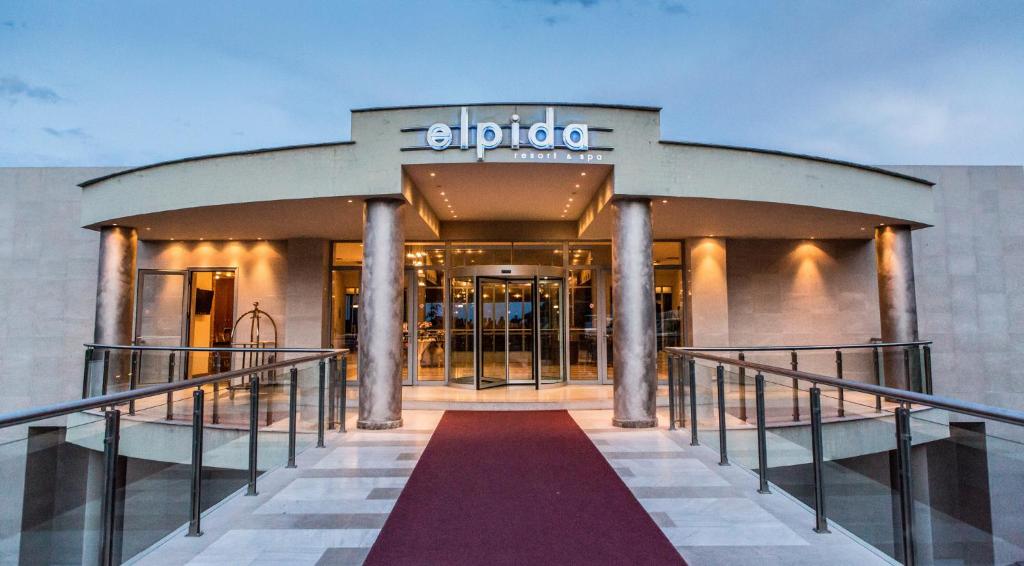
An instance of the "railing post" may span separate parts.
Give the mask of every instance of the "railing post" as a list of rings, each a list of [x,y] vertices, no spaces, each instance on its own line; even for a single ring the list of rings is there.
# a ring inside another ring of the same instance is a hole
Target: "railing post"
[[[290,368],[289,397],[288,430],[288,445],[287,468],[295,468],[297,423],[297,402],[298,380],[298,371],[296,367]]]
[[[923,346],[923,357],[924,379],[925,393],[929,394],[933,394],[932,377],[931,346],[927,344]]]
[[[793,421],[800,421],[799,390],[799,383],[797,379],[793,377],[792,382],[792,415]],[[796,349],[791,352],[791,369],[794,371],[798,371],[798,355]]]
[[[904,371],[906,382],[907,391],[918,391],[911,372],[911,362],[910,347],[905,346],[903,349],[904,357]]]
[[[739,392],[739,418],[746,423],[748,419],[746,401],[745,366],[738,366]],[[738,358],[741,362],[745,360],[745,355],[742,351],[738,353]]]
[[[90,365],[92,360],[93,348],[86,348],[84,359],[82,399],[90,397]]]
[[[102,375],[101,392],[102,395],[106,395],[108,391],[108,378],[110,363],[110,350],[105,348],[103,355]]]
[[[842,387],[838,387],[838,405],[837,416],[842,419],[845,415],[845,389]],[[841,350],[836,350],[836,369],[837,379],[842,380],[843,378],[843,359]]]
[[[102,502],[101,547],[99,561],[103,566],[111,566],[117,563],[115,548],[117,506],[116,502],[118,482],[117,473],[117,462],[119,455],[119,440],[120,410],[115,409],[105,411],[104,458],[104,469]]]
[[[911,473],[911,450],[910,411],[906,404],[901,403],[895,412],[897,455],[897,474],[899,485],[899,498],[901,523],[902,561],[904,565],[910,566],[914,565],[913,506],[912,480]]]
[[[686,379],[684,379],[684,374],[683,363],[685,359],[683,356],[678,356],[674,359],[677,381],[677,402],[679,426],[685,428],[687,420],[686,399]]]
[[[256,483],[257,477],[258,426],[258,421],[259,379],[257,374],[253,374],[250,378],[250,397],[249,402],[250,406],[249,425],[248,468],[249,478],[246,496],[253,496],[257,495]]]
[[[814,530],[818,533],[829,533],[825,507],[823,472],[823,458],[820,389],[815,385],[810,389],[812,452],[814,486],[815,500],[815,516],[816,522]]]
[[[167,382],[172,384],[174,380],[175,364],[175,352],[171,351],[169,355],[168,362]],[[173,420],[173,392],[168,392],[166,400],[166,420]]]
[[[139,364],[139,356],[142,352],[133,350],[130,355],[129,376],[129,391],[135,391],[137,384],[137,379],[138,367],[142,364]],[[135,415],[135,399],[129,400],[129,415]]]
[[[335,423],[337,392],[338,386],[336,378],[337,374],[337,362],[336,358],[332,356],[327,361],[328,401],[328,414],[327,419],[328,423],[327,428],[333,431]]]
[[[326,385],[325,381],[326,375],[325,376],[326,364],[322,358],[319,362],[318,402],[317,440],[317,447],[321,448],[325,447],[324,439],[325,429],[325,391]]]
[[[717,400],[718,410],[719,439],[720,457],[719,466],[729,466],[727,448],[727,444],[726,422],[725,415],[724,366],[719,364],[716,369]]]
[[[669,415],[670,419],[669,430],[673,432],[676,428],[676,412],[675,383],[676,374],[675,370],[674,357],[670,355],[667,360],[668,370],[668,386],[669,408]]]
[[[190,519],[188,531],[186,536],[193,537],[201,536],[201,502],[203,455],[204,390],[200,387],[193,391],[193,404],[192,423],[193,429],[192,444],[190,500]]]
[[[696,392],[697,394],[696,383],[696,371],[694,358],[688,358],[688,364],[690,399],[691,441],[691,446],[695,446],[699,445],[697,428],[698,424],[697,405]]]
[[[755,376],[756,413],[757,425],[757,437],[759,488],[757,493],[766,494],[770,493],[768,481],[767,462],[766,429],[765,417],[764,378],[759,371]]]
[[[339,420],[340,426],[339,428],[340,432],[346,432],[347,393],[347,353],[341,357],[340,396],[340,404],[339,408],[340,418]]]
[[[884,365],[882,362],[882,357],[878,347],[873,347],[873,363],[876,380],[876,384],[883,387],[884,381]],[[875,406],[876,412],[882,412],[882,397],[879,395],[875,395]]]

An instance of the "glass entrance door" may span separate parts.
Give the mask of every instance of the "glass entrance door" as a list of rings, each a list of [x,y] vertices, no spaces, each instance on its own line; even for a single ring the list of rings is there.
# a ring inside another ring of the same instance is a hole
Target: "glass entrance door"
[[[479,320],[478,331],[479,373],[478,388],[482,389],[508,384],[508,336],[509,326],[508,281],[501,279],[493,279],[481,277],[478,281],[478,304]]]

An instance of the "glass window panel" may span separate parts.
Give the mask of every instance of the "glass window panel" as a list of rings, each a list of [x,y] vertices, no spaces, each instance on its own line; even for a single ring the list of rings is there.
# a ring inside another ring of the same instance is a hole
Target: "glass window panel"
[[[444,381],[445,342],[444,337],[444,318],[443,271],[418,269],[416,274],[417,288],[418,330],[416,351],[418,367],[417,377],[419,381]]]
[[[571,380],[598,380],[597,343],[599,322],[597,318],[598,312],[596,303],[594,271],[590,270],[571,271],[569,276],[570,286],[569,291],[571,308],[569,323],[570,346],[569,355]]]
[[[470,277],[456,277],[451,279],[450,298],[451,319],[450,358],[450,381],[454,383],[474,385],[474,361],[475,349],[474,345],[475,315],[475,296],[474,279]]]
[[[562,244],[529,243],[513,243],[512,263],[520,265],[537,265],[556,266],[561,267],[563,264]]]
[[[347,379],[352,382],[358,378],[358,314],[361,270],[357,269],[342,269],[331,271],[331,343],[333,348],[345,348],[349,349]]]
[[[574,243],[569,246],[569,265],[592,265],[611,266],[611,245],[608,243]]]
[[[435,242],[429,242],[425,243],[410,243],[406,245],[405,265],[415,267],[443,267],[445,262],[445,248],[443,243]]]
[[[451,250],[451,264],[455,267],[474,265],[508,265],[512,263],[512,243],[453,243]]]
[[[357,242],[338,242],[333,244],[332,259],[332,265],[337,266],[361,266],[363,254],[362,249],[362,244]]]
[[[655,242],[652,249],[653,263],[656,265],[682,265],[682,260],[681,247],[680,242]]]
[[[667,356],[665,351],[666,347],[682,346],[682,326],[681,307],[682,271],[678,269],[655,269],[655,314],[657,353],[657,371],[659,379],[667,379]]]

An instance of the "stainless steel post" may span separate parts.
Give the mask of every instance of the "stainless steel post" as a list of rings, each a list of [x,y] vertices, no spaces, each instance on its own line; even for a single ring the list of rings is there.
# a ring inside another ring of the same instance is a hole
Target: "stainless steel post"
[[[650,198],[619,198],[612,201],[612,256],[613,356],[615,368],[613,425],[619,427],[644,428],[657,426],[656,403],[657,384],[654,288],[654,271],[652,258],[653,236]]]
[[[821,411],[820,390],[817,386],[810,388],[812,455],[815,501],[815,532],[822,533],[829,533],[825,507],[823,471],[823,457]]]
[[[296,367],[290,368],[289,389],[288,435],[287,468],[295,468],[297,423],[297,405],[298,383],[298,371]]]
[[[105,566],[111,566],[116,563],[115,555],[120,554],[115,548],[116,528],[116,504],[118,480],[117,475],[118,470],[120,410],[114,409],[105,412],[104,454],[104,475],[103,479],[101,548],[99,562]]]
[[[193,392],[193,405],[192,424],[193,428],[191,468],[190,503],[190,519],[188,531],[186,536],[194,537],[202,535],[201,526],[201,503],[203,455],[204,390],[200,387]]]
[[[755,376],[756,413],[757,425],[757,438],[759,487],[758,492],[762,494],[766,494],[770,493],[768,481],[767,462],[767,449],[765,415],[765,388],[764,377],[759,371]]]
[[[259,380],[258,375],[254,374],[250,377],[249,422],[248,466],[249,479],[246,496],[253,496],[257,495],[257,487],[258,433],[258,424]]]
[[[925,393],[931,394],[933,393],[932,380],[931,350],[931,346],[927,344],[923,346],[923,361],[924,375]]]
[[[93,348],[87,348],[85,352],[83,374],[83,390],[82,395],[83,399],[90,397],[91,388],[90,371],[90,367],[94,350]]]
[[[175,366],[175,352],[171,351],[169,355],[168,362],[167,382],[171,384],[174,380]],[[166,395],[166,420],[173,420],[173,392],[168,392]]]
[[[901,403],[895,414],[897,453],[897,476],[899,484],[899,496],[901,527],[902,563],[911,566],[915,563],[913,524],[913,501],[911,468],[912,464],[911,456],[912,440],[910,426],[910,411],[906,404]]]
[[[696,373],[695,362],[694,358],[688,358],[689,387],[690,393],[691,447],[699,445],[698,438],[698,432],[697,428],[698,424],[697,405]]]
[[[837,392],[838,404],[837,414],[839,418],[845,417],[845,392],[844,388],[839,387]],[[841,350],[836,350],[836,369],[837,379],[842,380],[843,378],[843,359]]]
[[[720,466],[728,466],[729,464],[726,444],[727,440],[725,412],[724,371],[723,365],[719,364],[716,369],[716,381],[717,395],[719,435]]]
[[[317,441],[317,447],[321,448],[325,447],[324,439],[325,429],[325,401],[326,377],[325,372],[326,368],[326,364],[325,360],[320,360],[319,364],[318,399]]]
[[[685,428],[687,420],[686,399],[685,391],[686,389],[686,381],[683,366],[684,359],[681,355],[674,358],[676,376],[678,381],[677,386],[677,402],[679,426]]]
[[[919,391],[917,385],[912,378],[910,348],[908,347],[903,347],[903,364],[904,376],[906,385],[905,389],[909,391]]]
[[[669,407],[669,418],[670,416],[669,430],[674,431],[676,427],[676,405],[675,386],[676,370],[675,372],[674,356],[670,355],[667,360],[668,370],[668,385]]]
[[[799,384],[798,380],[794,378],[792,381],[792,415],[793,421],[800,421],[801,415],[800,416],[799,395]],[[798,371],[798,355],[795,350],[791,352],[791,369],[794,371]]]
[[[137,386],[137,369],[140,365],[138,362],[138,355],[142,353],[139,351],[132,351],[130,356],[129,373],[129,390],[134,391]],[[129,415],[135,415],[135,399],[129,400]]]
[[[109,349],[104,350],[103,357],[102,373],[101,394],[106,395],[108,391],[108,382],[110,367],[110,361],[111,353]]]
[[[878,347],[873,347],[873,362],[876,384],[881,386],[884,385],[884,366],[881,354]],[[882,408],[882,397],[879,395],[875,395],[875,408],[877,412],[881,412]]]
[[[347,353],[342,355],[340,371],[340,396],[339,411],[340,415],[339,424],[340,424],[339,428],[340,432],[346,432],[347,402]]]
[[[739,398],[739,417],[742,421],[746,422],[748,419],[746,401],[746,389],[745,376],[746,368],[742,366],[737,367],[739,383],[738,382]],[[739,351],[738,356],[739,361],[745,361],[745,354]]]

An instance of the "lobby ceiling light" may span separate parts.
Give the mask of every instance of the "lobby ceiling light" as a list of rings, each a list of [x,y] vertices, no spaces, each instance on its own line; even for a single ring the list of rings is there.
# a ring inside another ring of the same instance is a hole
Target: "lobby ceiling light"
[[[435,172],[431,172],[429,173],[430,177],[435,177],[436,175],[436,173]]]
[[[576,183],[578,184],[575,184],[575,188],[578,188],[576,189],[580,188],[580,184]]]
[[[441,196],[445,196],[443,195],[447,194],[443,191],[441,191],[440,194]]]
[[[348,199],[347,202],[349,203],[353,203],[353,199]]]
[[[573,202],[571,201],[575,200],[571,197],[569,197],[568,200],[569,202]]]
[[[581,172],[581,176],[586,176],[586,172],[584,171],[585,172]]]
[[[663,204],[667,204],[668,202],[669,201],[664,199],[661,201]]]

